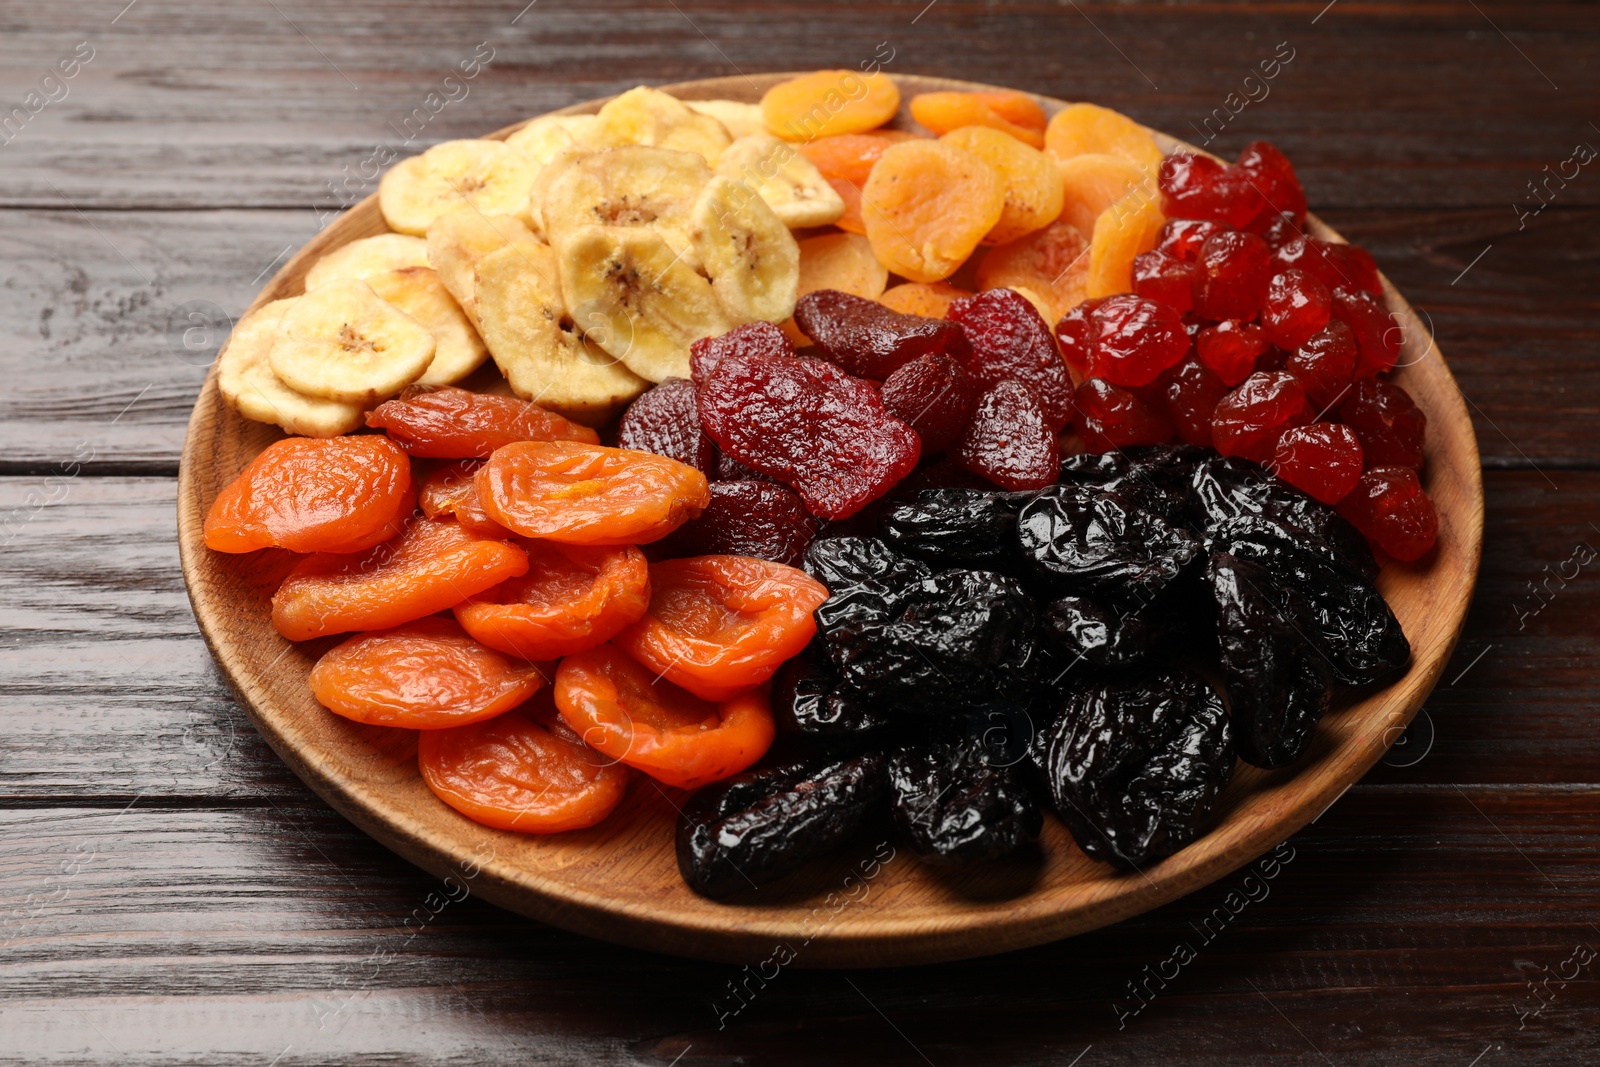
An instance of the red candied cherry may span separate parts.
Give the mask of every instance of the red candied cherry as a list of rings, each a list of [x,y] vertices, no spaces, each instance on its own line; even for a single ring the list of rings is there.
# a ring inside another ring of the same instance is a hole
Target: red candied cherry
[[[1269,343],[1261,356],[1257,359],[1255,369],[1259,371],[1280,371],[1285,369],[1288,360],[1292,354]]]
[[[1243,323],[1232,320],[1226,320],[1201,329],[1196,338],[1196,350],[1199,360],[1230,388],[1239,385],[1255,371],[1257,359],[1267,350],[1268,343],[1262,329],[1254,323]]]
[[[1420,470],[1424,461],[1424,446],[1427,418],[1402,386],[1375,378],[1356,381],[1337,409],[1337,417],[1353,431],[1362,444],[1368,463],[1374,467],[1406,467]]]
[[[1249,230],[1262,237],[1275,254],[1291,241],[1304,235],[1302,224],[1288,213],[1269,213],[1259,217]]]
[[[1178,218],[1173,218],[1164,223],[1158,237],[1157,249],[1184,263],[1193,262],[1198,256],[1200,246],[1213,234],[1226,231],[1228,227],[1221,223],[1209,220]]]
[[[1119,294],[1106,299],[1089,314],[1090,373],[1116,386],[1142,386],[1154,381],[1160,373],[1181,360],[1189,348],[1188,336],[1178,312],[1161,303],[1134,294]]]
[[[1103,298],[1082,301],[1059,320],[1056,327],[1057,340],[1064,359],[1080,378],[1088,376],[1093,333],[1089,319],[1092,312],[1104,302]]]
[[[1331,316],[1332,294],[1323,282],[1308,272],[1291,267],[1275,275],[1270,283],[1261,314],[1261,325],[1271,343],[1287,350],[1297,349],[1326,324]]]
[[[1187,443],[1208,447],[1213,445],[1212,422],[1215,406],[1228,391],[1227,385],[1198,359],[1191,357],[1168,370],[1160,380],[1168,413],[1180,439]]]
[[[1137,445],[1164,443],[1172,437],[1174,430],[1165,413],[1158,404],[1098,378],[1090,378],[1080,384],[1075,394],[1076,414],[1073,425],[1079,437],[1090,451],[1099,453]]]
[[[1357,342],[1359,357],[1356,373],[1357,378],[1372,377],[1391,369],[1397,361],[1403,337],[1403,328],[1391,318],[1384,304],[1370,294],[1345,288],[1336,288],[1333,292],[1332,315],[1349,326]]]
[[[1335,504],[1349,493],[1360,479],[1363,468],[1363,451],[1354,433],[1346,426],[1325,422],[1287,429],[1279,438],[1271,465],[1276,476],[1325,504]]]
[[[1231,231],[1212,235],[1201,246],[1197,262],[1199,275],[1195,289],[1194,309],[1203,317],[1214,320],[1230,319],[1253,320],[1260,311],[1265,300],[1273,269],[1271,251],[1259,236]]]
[[[1256,141],[1246,146],[1237,159],[1237,165],[1252,178],[1266,205],[1263,216],[1269,224],[1275,216],[1288,215],[1296,224],[1304,220],[1307,204],[1305,194],[1291,163],[1277,147],[1266,141]]]
[[[1438,532],[1438,517],[1433,503],[1421,486],[1416,471],[1408,467],[1375,467],[1365,472],[1351,491],[1340,502],[1336,510],[1371,541],[1397,560],[1409,562],[1419,559],[1435,545]]]
[[[1358,350],[1354,335],[1344,322],[1334,319],[1309,339],[1285,360],[1283,369],[1300,381],[1311,401],[1320,411],[1339,401],[1351,386],[1358,360]]]
[[[1233,228],[1241,228],[1251,222],[1262,210],[1264,203],[1249,174],[1240,167],[1224,165],[1208,157],[1179,151],[1166,157],[1159,168],[1158,183],[1163,193],[1163,213],[1169,218],[1207,219],[1224,223]]]
[[[1372,256],[1359,246],[1325,241],[1307,236],[1300,236],[1276,248],[1274,257],[1280,269],[1299,268],[1315,276],[1332,290],[1342,287],[1364,291],[1378,297],[1383,296],[1379,273]]]
[[[1134,290],[1137,295],[1165,304],[1180,313],[1188,312],[1193,306],[1193,285],[1196,274],[1193,263],[1184,262],[1159,249],[1153,249],[1135,256],[1132,265]]]
[[[1304,389],[1294,377],[1284,372],[1257,372],[1219,402],[1213,415],[1213,439],[1216,450],[1225,456],[1237,456],[1265,464],[1272,458],[1279,438],[1286,429],[1309,422],[1312,414]]]

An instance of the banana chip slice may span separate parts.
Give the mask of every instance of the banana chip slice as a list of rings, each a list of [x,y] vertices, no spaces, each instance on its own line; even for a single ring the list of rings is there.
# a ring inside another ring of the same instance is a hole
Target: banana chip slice
[[[429,228],[426,240],[427,260],[470,321],[477,325],[475,286],[476,266],[485,256],[517,241],[537,241],[529,227],[516,217],[507,215],[486,216],[470,210],[440,216]]]
[[[242,415],[255,421],[278,425],[288,433],[314,437],[332,437],[353,431],[363,423],[362,407],[303,395],[285,385],[272,370],[267,359],[283,319],[299,297],[270,302],[238,322],[218,358],[218,387],[229,404]]]
[[[815,227],[835,223],[845,212],[844,201],[813,163],[794,146],[768,133],[760,132],[734,140],[715,166],[716,173],[753,188],[789,228]]]
[[[339,277],[362,279],[392,270],[416,266],[425,267],[429,265],[426,244],[421,238],[397,233],[389,233],[355,240],[320,257],[307,273],[303,281],[306,292]]]
[[[781,323],[792,315],[798,293],[799,251],[797,241],[765,201],[748,186],[717,175],[706,186],[695,205],[692,231],[695,249],[718,299],[736,323],[762,320]]]
[[[660,90],[640,85],[620,95],[602,106],[597,114],[599,135],[607,144],[654,146],[699,154],[709,164],[714,164],[733,139],[721,122],[711,116],[696,112],[683,102]]]
[[[529,155],[541,165],[548,165],[568,149],[588,150],[606,147],[599,130],[599,118],[595,115],[547,115],[533,119],[507,137],[505,143]]]
[[[528,197],[539,163],[523,151],[502,142],[487,140],[446,141],[395,165],[384,175],[379,188],[379,205],[390,228],[404,234],[423,236],[432,222],[441,215],[469,208],[486,215],[509,214],[526,218]]]
[[[724,99],[705,100],[685,101],[688,107],[696,112],[719,120],[734,140],[753,134],[766,132],[760,105]]]
[[[483,338],[514,393],[580,421],[597,424],[645,390],[650,384],[575,331],[564,312],[557,255],[550,247],[535,241],[517,242],[485,255],[477,264],[475,285]]]
[[[539,216],[546,240],[555,248],[574,231],[589,226],[650,227],[660,234],[675,252],[692,258],[691,216],[696,200],[713,175],[702,158],[693,153],[644,146],[623,146],[592,153],[570,155],[554,164],[540,182],[543,192]]]
[[[568,314],[589,339],[625,363],[635,373],[656,382],[672,376],[689,377],[689,345],[695,340],[725,332],[733,325],[714,293],[712,284],[690,267],[659,234],[647,228],[590,226],[571,233],[559,246],[561,288]],[[789,233],[772,217],[786,239]]]
[[[454,384],[469,375],[487,360],[488,351],[474,327],[442,282],[438,273],[430,267],[408,267],[369,277],[366,282],[380,298],[394,305],[428,329],[436,339],[433,360],[416,383],[425,386]]]
[[[268,358],[272,371],[287,385],[298,392],[350,404],[365,404],[394,394],[423,375],[434,357],[435,339],[426,327],[396,307],[380,298],[366,282],[353,279],[334,279],[303,296],[286,312]]]

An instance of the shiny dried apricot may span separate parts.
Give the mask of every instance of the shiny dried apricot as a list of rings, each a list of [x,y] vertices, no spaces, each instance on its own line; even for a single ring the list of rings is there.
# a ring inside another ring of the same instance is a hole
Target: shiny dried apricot
[[[867,131],[883,125],[896,114],[900,101],[900,91],[890,76],[880,73],[866,74],[846,69],[814,71],[777,84],[766,92],[761,101],[762,118],[768,131],[784,140],[806,142],[823,136]]]
[[[1122,156],[1139,166],[1153,171],[1161,163],[1163,153],[1147,129],[1116,111],[1092,104],[1081,103],[1068,106],[1051,118],[1045,132],[1045,150],[1061,162],[1086,153],[1102,153]]]
[[[508,657],[475,641],[452,619],[431,616],[391,629],[360,634],[326,652],[312,669],[309,681],[316,699],[335,714],[369,725],[428,730],[458,726],[500,715],[529,699],[546,680],[537,667]]]
[[[697,515],[709,501],[708,481],[703,473],[675,460],[645,452],[565,442],[521,442],[501,447],[475,476],[479,499],[491,519],[523,536],[577,544],[616,545],[645,543],[661,538]]]
[[[1155,247],[1165,220],[1159,195],[1152,196],[1143,187],[1137,187],[1101,213],[1096,222],[1090,248],[1089,266],[1085,284],[1085,297],[1096,298],[1133,291],[1132,262],[1136,256]]]
[[[366,415],[367,426],[384,430],[411,456],[449,459],[486,458],[496,449],[511,442],[563,440],[599,444],[597,432],[527,401],[451,387],[412,387],[398,398],[384,402]]]
[[[1044,148],[1044,115],[1037,103],[1020,93],[935,92],[915,95],[909,105],[912,116],[919,123],[936,134],[943,135],[960,128],[973,127],[994,129],[1036,149]],[[1010,116],[1025,117],[1029,120],[1021,123]],[[1027,111],[1026,104],[1032,104],[1033,112]],[[1032,121],[1037,112],[1037,122]]]
[[[1009,288],[1038,295],[1050,302],[1055,318],[1063,315],[1082,301],[1090,261],[1088,240],[1075,226],[1062,218],[1016,241],[989,249],[979,261],[976,273],[978,289]]]
[[[972,153],[991,165],[1002,178],[1005,199],[1000,220],[984,238],[984,243],[1006,243],[1042,228],[1061,216],[1064,200],[1063,184],[1055,162],[1042,152],[1001,131],[981,126],[966,126],[945,134],[940,140]]]
[[[840,196],[845,205],[844,213],[833,224],[839,229],[849,233],[866,235],[865,221],[862,216],[862,185],[838,178],[828,178],[828,182]]]
[[[799,653],[816,631],[811,612],[828,598],[827,589],[803,571],[782,564],[742,556],[709,555],[650,564],[650,607],[638,622],[623,630],[612,642],[667,679],[708,700],[721,700],[765,682],[784,661]]]
[[[878,161],[862,192],[862,212],[867,236],[878,259],[894,272],[912,281],[929,282],[941,280],[953,273],[1000,220],[1005,206],[1005,186],[996,169],[975,154],[942,141],[912,140],[892,145]]]
[[[292,640],[305,640],[343,632],[386,629],[448,609],[469,597],[527,571],[527,557],[521,549],[503,541],[477,537],[454,523],[415,517],[397,538],[358,554],[317,553],[302,560],[292,569],[272,599],[272,621],[280,633]]]
[[[873,167],[888,147],[901,141],[915,139],[915,135],[907,131],[883,129],[864,133],[851,133],[819,137],[800,145],[800,152],[828,179],[841,179],[859,188],[867,181]]]
[[[589,745],[608,756],[672,786],[693,789],[741,771],[763,756],[774,738],[774,724],[767,695],[758,689],[719,703],[703,699],[669,681],[608,642],[563,659],[556,674],[553,696],[563,722]]]
[[[931,318],[943,318],[954,300],[975,295],[970,291],[961,289],[944,282],[926,283],[908,282],[889,288],[878,298],[878,302],[897,312]]]
[[[430,519],[454,518],[465,530],[486,537],[511,538],[512,532],[490,519],[478,500],[474,475],[483,464],[481,460],[467,459],[444,465],[426,476],[420,486],[418,501],[423,513]]]
[[[645,556],[634,546],[566,545],[549,541],[525,540],[521,544],[529,559],[528,572],[455,606],[455,617],[471,636],[488,647],[531,660],[551,660],[585,649],[608,639],[643,615],[649,604],[649,573]]]
[[[287,438],[270,444],[215,499],[204,523],[204,541],[211,549],[231,553],[244,553],[275,546],[298,552],[358,552],[393,537],[414,511],[416,495],[408,456],[394,443],[377,434],[323,439]]]
[[[1061,217],[1086,234],[1092,234],[1095,223],[1101,213],[1139,186],[1147,185],[1151,196],[1158,196],[1156,183],[1144,170],[1121,156],[1101,153],[1089,153],[1058,163],[1058,172],[1063,186],[1064,204]]]

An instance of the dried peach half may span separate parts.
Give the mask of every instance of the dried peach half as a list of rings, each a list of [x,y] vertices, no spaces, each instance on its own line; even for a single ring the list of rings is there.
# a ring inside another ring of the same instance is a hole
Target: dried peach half
[[[916,135],[902,130],[881,129],[863,133],[847,133],[819,137],[801,144],[800,150],[825,178],[843,179],[859,187],[865,183],[877,161],[889,146],[902,141],[916,139]]]
[[[1061,216],[1086,234],[1092,233],[1096,221],[1102,212],[1134,189],[1144,186],[1155,196],[1157,187],[1154,177],[1122,156],[1102,153],[1086,153],[1057,164],[1064,195],[1064,206]]]
[[[598,445],[597,432],[523,399],[475,392],[448,386],[434,388],[410,386],[399,398],[384,402],[366,415],[367,426],[383,430],[412,456],[436,458],[486,458],[502,445],[524,440],[567,440]]]
[[[1132,260],[1139,254],[1154,248],[1165,220],[1159,196],[1141,187],[1136,187],[1101,213],[1095,224],[1091,245],[1088,272],[1085,283],[1085,297],[1093,298],[1133,291]]]
[[[927,282],[942,280],[955,271],[1000,220],[1005,206],[1005,185],[995,168],[973,153],[941,141],[913,140],[891,145],[877,162],[862,192],[862,212],[866,234],[878,259],[894,272],[912,281]]]
[[[484,461],[469,459],[445,464],[424,477],[419,487],[418,504],[429,519],[454,519],[469,532],[485,537],[512,538],[512,532],[490,519],[478,500],[474,476]]]

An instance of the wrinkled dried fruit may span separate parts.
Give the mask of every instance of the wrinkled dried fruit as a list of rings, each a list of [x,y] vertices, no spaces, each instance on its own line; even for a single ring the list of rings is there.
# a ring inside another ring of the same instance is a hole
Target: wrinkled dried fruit
[[[430,519],[454,519],[466,530],[479,536],[508,539],[514,536],[511,531],[490,519],[478,500],[474,477],[484,460],[466,459],[447,464],[430,473],[421,483],[417,501],[422,511]]]
[[[889,708],[844,686],[828,658],[825,647],[814,639],[801,654],[785,663],[773,679],[772,709],[780,730],[825,741],[858,738],[883,730],[891,721]]]
[[[1409,562],[1419,559],[1434,547],[1438,533],[1438,516],[1433,503],[1421,486],[1415,470],[1408,466],[1374,467],[1365,472],[1351,491],[1340,503],[1339,512],[1371,541],[1398,560]]]
[[[675,460],[698,470],[708,478],[716,477],[717,449],[700,424],[695,386],[689,379],[668,378],[634,400],[625,411],[618,428],[618,445],[623,448],[648,452]]]
[[[1198,278],[1194,293],[1194,308],[1202,317],[1215,320],[1232,319],[1244,321],[1253,320],[1265,303],[1273,270],[1272,253],[1263,240],[1252,234],[1229,231],[1209,236],[1200,249],[1196,262]]]
[[[786,140],[804,142],[822,136],[861,132],[881,126],[895,115],[900,103],[899,89],[888,75],[880,73],[865,74],[849,69],[813,71],[782,82],[767,90],[761,101],[763,120],[768,131]]]
[[[808,513],[798,495],[788,487],[768,481],[729,480],[711,484],[709,503],[699,516],[653,546],[656,556],[694,556],[720,554],[752,557],[798,567],[820,523]]]
[[[454,606],[455,617],[471,636],[486,646],[532,661],[553,660],[604,642],[643,615],[649,603],[649,578],[646,560],[637,547],[571,545],[529,539],[520,543],[530,560],[527,572]]]
[[[1069,422],[1073,413],[1073,382],[1048,325],[1028,299],[1009,289],[993,289],[953,302],[947,317],[960,326],[972,348],[965,361],[966,370],[978,384],[991,388],[1011,380],[1026,386],[1038,402],[1050,429],[1057,432]]]
[[[1320,412],[1349,394],[1358,361],[1358,350],[1353,334],[1343,321],[1332,320],[1285,359],[1283,370],[1294,376],[1301,384],[1310,400]]]
[[[1140,254],[1133,259],[1133,277],[1134,291],[1138,296],[1158,302],[1181,314],[1193,309],[1193,292],[1198,276],[1191,262],[1180,261],[1168,252],[1157,248]]]
[[[1333,295],[1333,316],[1346,323],[1354,334],[1360,353],[1356,374],[1358,378],[1372,377],[1390,370],[1396,363],[1404,337],[1404,329],[1392,319],[1380,297],[1347,289],[1335,289]]]
[[[1191,533],[1133,504],[1122,494],[1078,484],[1062,484],[1043,491],[1023,508],[1017,521],[1021,547],[1039,572],[1064,592],[1091,596],[1120,607],[1147,604],[1191,565],[1202,551],[1201,541]]]
[[[976,125],[968,125],[945,134],[940,141],[971,153],[991,166],[1002,180],[1003,206],[999,220],[983,238],[984,243],[1001,245],[1041,229],[1062,215],[1064,194],[1062,176],[1054,160],[1011,133]]]
[[[820,290],[806,295],[796,304],[795,323],[815,343],[825,357],[855,376],[882,381],[909,361],[933,352],[959,358],[968,351],[967,339],[960,326],[952,322],[898,313],[877,302],[835,290]]]
[[[921,489],[913,500],[896,502],[885,510],[880,521],[883,538],[898,551],[939,568],[962,567],[976,569],[1008,570],[1020,558],[1017,537],[1017,516],[1028,495],[958,488]]]
[[[934,92],[918,94],[911,99],[909,107],[913,118],[937,136],[964,128],[986,128],[1001,132],[1035,149],[1044,147],[1045,116],[1037,102],[1025,94],[1014,92]]]
[[[396,399],[387,401],[365,415],[367,426],[384,430],[411,456],[439,458],[486,458],[503,445],[518,441],[573,441],[598,445],[597,432],[527,401],[451,387],[411,387]]]
[[[795,357],[795,345],[779,327],[769,322],[759,321],[743,324],[718,336],[699,339],[691,345],[691,379],[697,388],[704,387],[721,358],[731,355],[741,355],[753,358],[772,356]]]
[[[1277,147],[1266,141],[1255,141],[1244,147],[1237,160],[1237,166],[1248,174],[1265,202],[1265,206],[1262,217],[1272,220],[1286,215],[1295,224],[1303,222],[1307,206],[1305,194],[1291,163]]]
[[[1081,383],[1075,393],[1076,418],[1074,424],[1075,431],[1090,451],[1101,452],[1137,445],[1159,444],[1168,441],[1174,434],[1173,425],[1162,408],[1130,391],[1119,388],[1099,378],[1089,378]]]
[[[1167,156],[1161,163],[1158,174],[1164,213],[1170,218],[1216,221],[1238,230],[1245,227],[1263,210],[1265,204],[1249,173],[1239,166],[1227,166],[1208,157],[1186,152],[1178,152]]]
[[[1054,482],[1059,468],[1059,445],[1044,408],[1031,390],[1017,381],[1003,381],[982,392],[960,439],[954,447],[953,457],[963,467],[1006,489],[1016,491],[1041,488]]]
[[[1006,203],[1005,183],[993,166],[975,154],[942,141],[912,140],[891,145],[879,159],[861,192],[862,214],[867,236],[878,259],[893,272],[914,282],[940,281],[954,272],[1001,219]]]
[[[1089,236],[1067,221],[1059,220],[1014,241],[991,248],[979,260],[976,277],[979,290],[998,288],[1027,289],[1048,299],[1056,316],[1066,314],[1085,299],[1090,257]]]
[[[1149,656],[1162,634],[1162,627],[1142,612],[1117,611],[1086,597],[1070,596],[1058,599],[1047,606],[1042,617],[1042,634],[1047,641],[1069,659],[1069,669],[1081,662],[1089,668],[1112,669],[1132,666]]]
[[[1272,464],[1273,471],[1281,479],[1326,504],[1335,504],[1353,489],[1363,470],[1363,451],[1354,433],[1346,426],[1323,422],[1288,430],[1279,438]]]
[[[1383,293],[1379,273],[1370,254],[1357,246],[1327,241],[1307,236],[1298,236],[1284,243],[1275,253],[1274,258],[1280,269],[1299,268],[1318,278],[1332,291],[1341,288],[1362,291],[1381,299]]]
[[[1291,351],[1306,343],[1316,332],[1326,326],[1331,315],[1332,295],[1328,287],[1316,277],[1303,270],[1291,268],[1275,275],[1270,283],[1261,314],[1261,324],[1268,340],[1279,347]]]
[[[1189,338],[1176,311],[1167,306],[1134,294],[1119,294],[1099,302],[1087,316],[1089,373],[1115,386],[1142,386],[1154,381],[1163,371],[1181,361],[1189,347]]]
[[[1223,456],[1241,456],[1263,464],[1271,459],[1280,436],[1286,429],[1309,422],[1313,414],[1303,388],[1294,376],[1281,371],[1262,371],[1254,374],[1219,402],[1213,416],[1213,435],[1215,447]]]
[[[1190,358],[1167,372],[1161,381],[1168,412],[1181,440],[1189,444],[1209,447],[1213,445],[1213,420],[1216,407],[1228,390],[1226,384],[1198,359]]]
[[[956,287],[944,282],[926,283],[907,282],[887,288],[877,299],[879,303],[899,313],[933,319],[943,319],[954,299],[973,295],[970,291]]]
[[[1268,342],[1261,328],[1253,323],[1225,320],[1200,329],[1195,339],[1196,354],[1200,362],[1213,372],[1223,384],[1231,388],[1240,384],[1254,372],[1258,360],[1268,348]]]
[[[952,863],[971,863],[1001,858],[1038,837],[1043,818],[1019,767],[990,763],[983,748],[964,737],[957,736],[908,745],[891,756],[889,774],[896,823],[907,836],[914,851],[924,859]]]
[[[1403,387],[1391,382],[1372,379],[1364,379],[1356,382],[1338,406],[1337,417],[1354,432],[1361,443],[1369,467],[1405,466],[1420,470],[1424,462],[1424,443],[1427,418]]]
[[[941,451],[957,440],[976,403],[978,392],[972,379],[957,361],[941,353],[930,353],[902,365],[884,380],[880,394],[886,410],[912,427],[919,434],[923,455],[929,455]]]

